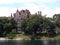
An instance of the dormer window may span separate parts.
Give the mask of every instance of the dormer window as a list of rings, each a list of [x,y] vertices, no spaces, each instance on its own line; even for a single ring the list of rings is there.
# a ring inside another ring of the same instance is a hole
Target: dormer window
[[[21,11],[26,12],[24,10]]]
[[[21,15],[20,11],[19,14],[20,15]]]

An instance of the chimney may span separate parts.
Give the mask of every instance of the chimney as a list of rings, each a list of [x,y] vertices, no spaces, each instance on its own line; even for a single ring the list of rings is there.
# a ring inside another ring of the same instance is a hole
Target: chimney
[[[40,11],[38,11],[38,15],[42,15],[42,12]]]
[[[18,8],[16,12],[19,12]]]
[[[12,12],[11,14],[11,19],[12,17]]]

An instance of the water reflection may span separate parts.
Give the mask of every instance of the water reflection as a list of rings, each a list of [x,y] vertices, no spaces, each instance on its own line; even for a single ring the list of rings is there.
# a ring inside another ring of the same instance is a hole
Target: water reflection
[[[5,40],[7,41],[0,41],[0,45],[60,45],[60,40],[31,40],[33,41],[29,40],[23,40],[25,41],[21,40],[16,41],[18,40],[7,40],[9,41]]]
[[[43,43],[43,45],[48,45],[49,41],[48,40],[44,40]]]
[[[60,40],[45,40],[44,42],[43,40],[43,45],[60,45]]]
[[[32,41],[27,41],[29,42],[25,41],[24,42],[23,44],[26,45],[42,45],[44,43],[40,40],[34,40]]]

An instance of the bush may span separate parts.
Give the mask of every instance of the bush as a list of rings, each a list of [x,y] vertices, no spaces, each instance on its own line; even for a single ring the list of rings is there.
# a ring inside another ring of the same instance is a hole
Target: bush
[[[60,34],[60,28],[58,28],[57,31],[58,34]]]

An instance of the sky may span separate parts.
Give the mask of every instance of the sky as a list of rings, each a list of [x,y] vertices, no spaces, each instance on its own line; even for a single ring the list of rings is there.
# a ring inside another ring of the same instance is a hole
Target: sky
[[[31,13],[32,14],[33,14],[37,12],[38,11],[42,11],[42,15],[44,16],[45,14],[47,17],[51,17],[55,14],[59,14],[60,12],[60,0],[0,0],[0,16],[10,16],[11,14],[12,12],[12,14],[16,12],[17,8],[19,10],[25,9],[23,10],[28,9]]]

